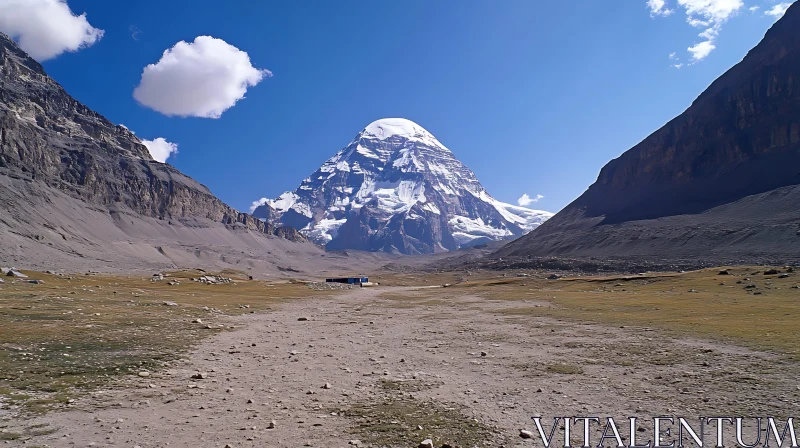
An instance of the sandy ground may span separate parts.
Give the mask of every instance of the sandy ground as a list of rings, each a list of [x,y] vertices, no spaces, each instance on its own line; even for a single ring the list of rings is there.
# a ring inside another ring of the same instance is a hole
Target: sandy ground
[[[534,441],[519,439],[519,428],[534,430],[530,416],[596,415],[617,417],[671,415],[787,415],[800,404],[794,363],[770,354],[688,338],[668,337],[648,328],[621,328],[506,313],[509,308],[521,306],[520,301],[508,302],[442,294],[436,301],[412,304],[381,298],[380,292],[403,293],[403,288],[365,288],[327,299],[307,299],[286,304],[274,312],[227,319],[235,328],[203,342],[187,359],[147,378],[135,378],[128,389],[102,391],[74,402],[71,409],[31,420],[2,422],[16,427],[48,423],[55,433],[5,443],[57,447],[94,446],[147,447],[348,446],[351,440],[369,437],[354,432],[354,421],[340,412],[360,403],[379,403],[389,396],[402,395],[420,405],[456,409],[495,432],[486,446],[534,446]],[[410,428],[413,440],[423,441],[428,435],[424,429]],[[207,372],[207,379],[191,379],[195,372]],[[402,385],[401,391],[387,389],[386,383]]]

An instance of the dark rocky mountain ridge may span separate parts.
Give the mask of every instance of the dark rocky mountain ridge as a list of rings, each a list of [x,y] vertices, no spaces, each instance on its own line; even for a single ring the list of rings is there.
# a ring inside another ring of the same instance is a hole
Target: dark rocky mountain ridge
[[[164,267],[226,267],[239,266],[277,272],[277,264],[292,266],[292,258],[317,257],[324,253],[291,228],[281,229],[232,208],[217,198],[203,185],[169,165],[153,160],[147,149],[135,135],[123,126],[117,126],[73,98],[7,36],[0,34],[0,260],[22,266],[37,266],[49,269],[70,264],[75,268],[112,269]]]
[[[506,246],[497,253],[498,257],[563,255],[578,256],[614,255],[705,256],[712,254],[739,256],[758,254],[792,254],[800,250],[800,194],[797,190],[800,179],[800,5],[794,3],[786,13],[766,34],[763,40],[738,64],[714,81],[687,110],[603,168],[594,184],[581,196],[534,232]]]
[[[212,195],[207,188],[168,165],[154,161],[145,147],[135,135],[124,127],[115,125],[68,95],[59,84],[47,76],[40,64],[29,57],[7,36],[0,34],[0,64],[3,73],[0,82],[0,168],[19,173],[75,195],[85,201],[111,206],[122,205],[142,215],[159,218],[200,217],[227,224],[241,224],[250,229],[266,233],[275,231],[269,225],[231,208]]]

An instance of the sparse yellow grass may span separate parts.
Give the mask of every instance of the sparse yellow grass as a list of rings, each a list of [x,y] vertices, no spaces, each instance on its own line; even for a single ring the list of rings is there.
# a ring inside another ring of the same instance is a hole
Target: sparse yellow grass
[[[225,329],[225,316],[268,310],[285,300],[332,294],[332,291],[313,291],[303,284],[251,281],[243,273],[225,272],[220,275],[238,279],[232,284],[206,285],[188,280],[203,274],[197,271],[172,272],[164,281],[151,282],[149,277],[93,276],[86,275],[58,276],[27,272],[31,279],[41,279],[46,283],[37,285],[19,281],[0,284],[0,399],[31,412],[44,411],[92,388],[109,385],[119,376],[160,369],[166,362],[177,358],[201,339]],[[170,286],[167,281],[179,280],[180,285]],[[179,306],[165,306],[163,302],[175,302]],[[192,323],[199,318],[203,323]]]
[[[464,283],[454,286],[454,290],[465,291],[493,299],[546,301],[556,306],[523,306],[511,308],[506,312],[523,316],[537,315],[568,319],[596,321],[618,325],[644,326],[663,329],[676,334],[722,339],[800,358],[800,327],[796,324],[800,313],[800,290],[791,287],[800,284],[800,276],[794,272],[788,279],[762,275],[768,267],[737,267],[729,269],[730,275],[718,275],[720,268],[700,270],[681,274],[673,273],[618,277],[582,277],[551,280],[524,278],[507,278]],[[744,289],[749,285],[756,285],[755,289]],[[754,296],[753,291],[762,293]]]
[[[655,273],[639,276],[591,276],[546,280],[545,273],[535,273],[528,277],[516,277],[516,273],[508,272],[506,278],[488,272],[444,289],[421,289],[401,297],[389,297],[404,302],[409,306],[415,303],[432,304],[432,299],[441,295],[456,296],[470,295],[509,302],[521,302],[518,306],[512,304],[502,312],[522,317],[542,316],[568,320],[595,321],[615,325],[659,328],[673,334],[718,339],[759,349],[765,349],[800,359],[800,327],[796,324],[800,316],[800,289],[791,288],[800,284],[800,273],[796,272],[785,278],[762,275],[769,267],[729,267],[730,275],[717,275],[722,268],[707,269],[684,273]],[[754,284],[756,288],[744,288]]]

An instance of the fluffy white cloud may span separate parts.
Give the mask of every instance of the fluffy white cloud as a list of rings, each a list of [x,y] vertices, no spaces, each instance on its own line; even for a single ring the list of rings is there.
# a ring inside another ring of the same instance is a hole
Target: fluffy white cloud
[[[765,11],[764,14],[770,16],[774,17],[776,20],[782,17],[791,5],[791,3],[781,3],[775,5],[771,8]]]
[[[691,54],[694,61],[700,61],[707,57],[716,47],[711,40],[706,40],[708,41],[703,41],[687,49]]]
[[[689,25],[695,28],[703,28],[698,35],[702,40],[687,48],[694,64],[706,58],[716,47],[716,40],[724,23],[739,12],[744,6],[743,0],[677,0],[677,7],[683,9],[686,15],[686,20]],[[656,11],[667,10],[667,7],[664,0],[648,0],[647,4],[651,11],[651,16],[669,14],[661,14]],[[676,59],[671,55],[670,59]]]
[[[142,142],[147,148],[154,160],[163,163],[171,156],[178,153],[178,145],[174,143],[169,142],[163,138],[160,137],[153,140],[142,140]]]
[[[82,48],[90,46],[103,37],[103,31],[90,25],[86,18],[86,14],[78,15],[73,14],[65,0],[0,0],[0,31],[8,35],[17,41],[20,47],[34,59],[42,61],[56,57],[66,51],[76,51]]]
[[[753,6],[747,9],[752,13],[753,13],[759,10],[761,8],[758,6]]]
[[[667,16],[671,15],[674,11],[669,9],[665,7],[665,0],[648,0],[647,5],[650,10],[651,16]]]
[[[262,198],[258,200],[253,202],[252,203],[249,212],[252,214],[255,210],[257,208],[262,205],[266,204],[270,201],[266,198]]]
[[[198,36],[192,44],[181,40],[171,48],[165,51],[159,61],[144,68],[139,86],[134,89],[134,98],[143,105],[166,115],[175,116],[189,116],[211,118],[219,118],[224,111],[234,106],[237,101],[243,99],[248,87],[256,86],[263,78],[271,76],[271,71],[254,68],[248,54],[222,40],[208,36]]]
[[[543,195],[537,194],[535,198],[532,198],[526,193],[520,197],[517,201],[520,206],[527,206],[540,200],[545,197]]]

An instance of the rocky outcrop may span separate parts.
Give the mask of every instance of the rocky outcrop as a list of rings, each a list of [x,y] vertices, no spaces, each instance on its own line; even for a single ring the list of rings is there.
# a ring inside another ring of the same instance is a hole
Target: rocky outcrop
[[[747,252],[760,250],[764,253],[797,249],[796,215],[786,208],[785,201],[797,197],[792,187],[800,183],[800,19],[800,4],[793,4],[786,13],[766,34],[763,40],[738,64],[714,81],[684,113],[602,168],[597,180],[584,194],[534,232],[502,249],[497,256],[566,254],[583,255],[626,253],[665,255],[664,250],[688,253],[699,251]]]
[[[128,210],[149,217],[164,219],[203,218],[264,233],[273,233],[274,227],[228,206],[211,194],[207,188],[168,165],[154,161],[141,141],[131,132],[122,126],[117,126],[68,95],[62,87],[45,73],[41,65],[28,56],[7,36],[0,34],[0,162],[0,174],[41,182],[89,203]]]

